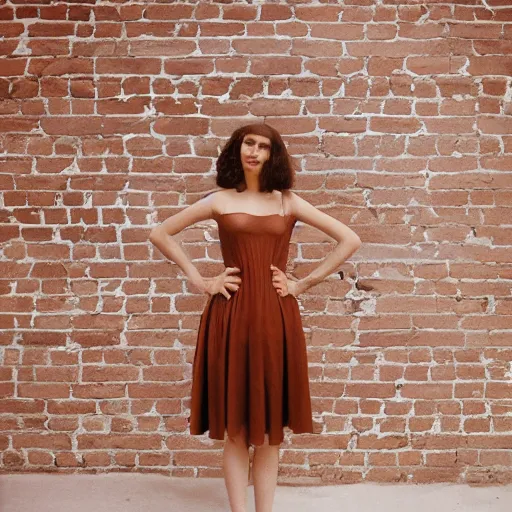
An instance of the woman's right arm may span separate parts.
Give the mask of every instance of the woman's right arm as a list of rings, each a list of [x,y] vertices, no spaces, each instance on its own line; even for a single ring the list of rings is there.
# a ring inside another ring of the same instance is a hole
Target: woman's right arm
[[[176,214],[172,215],[159,225],[153,228],[150,233],[149,238],[150,242],[157,247],[164,256],[170,260],[174,261],[184,272],[192,284],[198,288],[203,293],[207,292],[207,284],[196,268],[185,253],[178,242],[171,237],[187,227],[192,225],[198,222],[212,218],[214,213],[214,204],[216,193],[212,193]]]

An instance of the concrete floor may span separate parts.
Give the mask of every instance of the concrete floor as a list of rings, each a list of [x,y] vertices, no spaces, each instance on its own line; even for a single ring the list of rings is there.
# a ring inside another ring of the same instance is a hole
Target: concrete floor
[[[115,474],[79,475],[22,474],[0,475],[0,512],[213,512],[230,512],[223,478],[204,478],[198,479],[169,477],[153,474]],[[399,485],[356,484],[350,485],[310,487],[277,486],[273,512],[289,511],[298,512],[376,512],[396,512],[401,508],[415,512],[510,512],[512,508],[512,486],[474,487],[444,484],[414,485],[405,484]],[[254,512],[254,487],[250,485],[247,494],[248,512]]]

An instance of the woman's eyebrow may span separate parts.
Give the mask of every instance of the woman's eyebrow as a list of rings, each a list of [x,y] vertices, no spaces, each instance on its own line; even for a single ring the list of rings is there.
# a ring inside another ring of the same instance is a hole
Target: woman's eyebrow
[[[250,138],[245,139],[246,142],[255,142],[255,140],[249,137]],[[269,146],[269,144],[265,142],[261,142],[258,144],[262,145]]]

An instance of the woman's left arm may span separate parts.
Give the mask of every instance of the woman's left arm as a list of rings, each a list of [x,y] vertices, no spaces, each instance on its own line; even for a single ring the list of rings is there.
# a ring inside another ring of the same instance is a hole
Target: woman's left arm
[[[313,286],[319,283],[332,273],[346,260],[359,249],[362,242],[357,234],[347,226],[333,217],[319,210],[311,204],[296,194],[290,191],[289,194],[289,207],[291,212],[298,220],[314,227],[322,231],[337,241],[337,244],[331,253],[326,257],[322,261],[309,275],[295,282],[296,286],[295,294],[298,295]]]

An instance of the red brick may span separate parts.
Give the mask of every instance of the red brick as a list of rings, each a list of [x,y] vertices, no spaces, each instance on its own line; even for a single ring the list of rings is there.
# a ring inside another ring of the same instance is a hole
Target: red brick
[[[257,12],[257,7],[249,5],[224,5],[223,8],[223,19],[240,20],[248,21],[255,19]],[[196,16],[197,18],[197,11]]]
[[[263,74],[267,75],[278,74],[299,74],[301,71],[301,58],[289,56],[291,57],[253,57],[250,62],[250,70],[253,75],[258,75]]]
[[[170,453],[141,453],[139,456],[139,461],[140,465],[145,466],[168,466],[170,462]]]
[[[394,117],[375,117],[370,120],[370,128],[372,131],[389,133],[413,133],[418,131],[420,127],[420,123],[417,119],[408,117],[401,117],[403,118],[392,116]]]
[[[482,57],[470,56],[470,64],[467,70],[471,75],[504,75],[510,76],[512,73],[512,57],[506,56],[487,55]]]
[[[448,23],[447,25],[449,29],[449,36],[457,38],[478,39],[499,39],[501,32],[501,26],[495,24],[473,23],[474,24],[468,23],[453,23],[455,24]]]
[[[144,17],[147,19],[170,20],[176,20],[187,19],[191,17],[193,10],[193,6],[184,4],[176,5],[160,5],[148,5],[144,13]]]
[[[85,467],[100,467],[109,466],[111,463],[111,458],[109,454],[104,452],[88,452],[83,454],[83,459]]]
[[[167,74],[175,75],[196,74],[210,74],[214,68],[214,63],[212,59],[201,57],[183,59],[169,59],[164,62],[164,69]]]
[[[342,9],[337,6],[318,5],[316,6],[297,6],[295,9],[295,14],[297,19],[316,22],[322,21],[333,22],[340,21],[340,14],[342,13]]]
[[[49,452],[44,452],[37,450],[39,451],[28,451],[27,456],[29,464],[40,466],[52,466],[54,462],[54,457],[52,453],[48,451]]]
[[[332,41],[320,41],[298,40],[293,42],[291,53],[293,55],[298,55],[310,57],[337,57],[343,54],[341,43]]]
[[[447,73],[449,72],[449,68],[450,62],[449,57],[431,57],[423,56],[421,57],[408,57],[406,61],[407,68],[413,72],[421,75],[425,75]]]
[[[96,412],[96,405],[94,401],[72,400],[48,400],[48,414],[54,414],[71,415],[90,414]]]
[[[391,74],[396,70],[400,70],[403,65],[403,59],[397,59],[378,57],[370,57],[368,63],[368,74],[372,76],[387,76]]]
[[[14,434],[12,437],[14,448],[46,448],[52,450],[71,449],[71,438],[66,434],[53,434],[46,433],[42,434]]]
[[[292,16],[292,12],[290,7],[286,5],[262,5],[261,9],[260,20],[265,21],[273,21],[271,22],[278,21],[290,19]]]
[[[201,35],[206,37],[213,36],[222,36],[222,37],[239,35],[238,36],[243,35],[245,28],[244,24],[240,23],[230,22],[224,22],[220,23],[214,22],[202,22],[199,24]]]
[[[21,383],[18,387],[18,397],[39,398],[69,398],[70,394],[70,388],[68,384],[39,384]]]
[[[125,386],[120,384],[74,384],[72,387],[72,396],[75,398],[123,398],[125,395]]]
[[[57,452],[55,455],[55,465],[58,467],[80,467],[82,464],[82,460],[80,455],[70,452]]]
[[[123,367],[121,366],[85,366],[82,371],[82,382],[93,381],[101,382],[116,381],[134,381],[138,380],[139,371],[136,367],[128,366]]]

